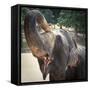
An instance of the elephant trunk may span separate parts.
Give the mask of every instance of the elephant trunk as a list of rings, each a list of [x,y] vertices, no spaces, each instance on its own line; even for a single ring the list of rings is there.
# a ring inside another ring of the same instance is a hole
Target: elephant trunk
[[[27,43],[29,47],[32,52],[33,55],[39,59],[37,60],[42,60],[44,64],[42,68],[41,67],[41,71],[43,74],[43,79],[45,79],[47,74],[48,68],[49,62],[50,64],[50,59],[48,59],[48,58],[47,55],[48,57],[47,46],[46,48],[41,38],[40,33],[39,33],[36,25],[38,24],[38,26],[42,28],[45,32],[49,32],[50,30],[50,28],[47,22],[42,14],[37,10],[31,10],[26,16],[24,22],[24,30]],[[45,59],[46,57],[47,59]]]
[[[34,56],[39,57],[40,57],[46,54],[45,47],[41,39],[36,26],[36,23],[38,23],[38,25],[46,31],[46,32],[50,30],[48,24],[42,14],[37,10],[31,10],[25,18],[24,23],[24,30],[26,38],[26,40],[28,44],[28,45],[30,48]]]

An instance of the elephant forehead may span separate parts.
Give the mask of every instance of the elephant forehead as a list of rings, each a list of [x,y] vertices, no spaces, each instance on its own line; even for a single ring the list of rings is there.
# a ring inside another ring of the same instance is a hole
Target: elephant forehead
[[[60,32],[60,30],[56,30],[52,32],[57,36],[59,35],[61,38],[64,46],[67,46],[65,47],[69,46],[69,44],[66,36],[62,34],[64,33]]]
[[[49,54],[52,53],[52,49],[53,50],[56,37],[52,32],[48,32],[46,33],[42,33],[41,36],[43,42],[45,47],[49,53]]]

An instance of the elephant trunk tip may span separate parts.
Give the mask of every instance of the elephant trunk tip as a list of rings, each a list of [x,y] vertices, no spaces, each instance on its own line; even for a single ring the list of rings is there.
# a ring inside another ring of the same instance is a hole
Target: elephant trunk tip
[[[47,75],[45,74],[43,74],[43,80],[45,80]]]

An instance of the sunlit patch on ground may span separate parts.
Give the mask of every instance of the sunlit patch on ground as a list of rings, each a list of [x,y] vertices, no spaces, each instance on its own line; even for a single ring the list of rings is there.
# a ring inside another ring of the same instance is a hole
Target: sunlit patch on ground
[[[39,66],[36,58],[30,53],[22,53],[21,56],[21,82],[36,82],[45,81],[49,81],[49,74],[46,79],[47,80],[43,80],[42,74],[39,68]]]

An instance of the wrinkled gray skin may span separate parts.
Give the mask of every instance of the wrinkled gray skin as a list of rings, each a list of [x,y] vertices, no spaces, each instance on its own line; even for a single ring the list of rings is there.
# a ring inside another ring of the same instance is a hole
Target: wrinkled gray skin
[[[46,64],[46,61],[42,58],[40,58],[36,56],[32,50],[32,52],[34,56],[37,57],[38,61],[39,63],[40,69],[42,73],[43,77],[44,80],[49,72],[50,80],[50,81],[61,80],[69,80],[80,79],[84,79],[85,77],[85,48],[81,48],[81,49],[77,47],[75,40],[71,37],[70,36],[67,31],[61,30],[57,33],[55,33],[51,31],[40,33],[36,25],[37,24],[37,20],[35,19],[39,16],[42,17],[43,20],[45,20],[44,16],[37,10],[30,10],[26,16],[24,22],[24,29],[27,42],[29,47],[31,48],[33,46],[37,47],[41,50],[40,51],[41,54],[43,50],[46,53],[41,57],[45,57],[48,63],[48,57],[51,62],[51,63]]]

